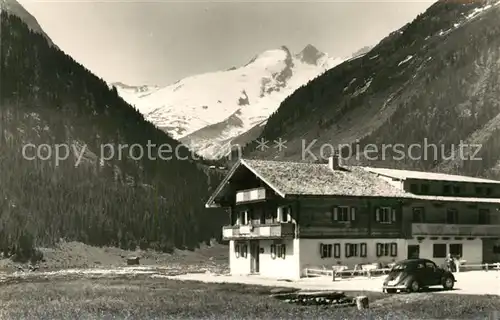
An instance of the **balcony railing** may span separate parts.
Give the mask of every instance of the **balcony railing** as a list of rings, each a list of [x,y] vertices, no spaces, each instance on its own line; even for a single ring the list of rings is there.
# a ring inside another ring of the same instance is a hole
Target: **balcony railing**
[[[266,198],[266,189],[264,188],[257,188],[255,189],[251,189],[238,191],[236,194],[236,203],[246,202],[251,201],[265,200]]]
[[[223,240],[246,239],[275,239],[292,238],[294,237],[295,225],[292,223],[277,223],[273,224],[249,225],[223,226]]]
[[[500,237],[500,225],[472,225],[450,224],[434,224],[416,223],[412,223],[412,236],[452,236],[475,237]]]

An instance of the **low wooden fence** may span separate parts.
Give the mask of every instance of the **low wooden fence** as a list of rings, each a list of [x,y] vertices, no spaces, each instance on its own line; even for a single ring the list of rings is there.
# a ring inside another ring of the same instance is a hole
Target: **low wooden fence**
[[[462,264],[458,266],[457,271],[458,272],[468,271],[477,270],[483,270],[487,271],[492,270],[500,271],[500,263],[495,263],[475,264]]]
[[[390,272],[391,268],[363,269],[351,270],[334,268],[330,269],[322,268],[324,269],[306,268],[305,271],[305,277],[327,276],[332,277],[333,280],[345,278],[360,277],[365,277],[370,278],[374,276],[379,276],[387,274]],[[495,263],[475,264],[464,264],[459,266],[456,272],[460,272],[477,270],[492,271],[500,271],[500,262]]]
[[[357,277],[365,277],[370,278],[374,276],[379,276],[387,274],[390,272],[391,268],[369,269],[348,270],[344,269],[345,270],[329,269],[323,269],[305,268],[305,277],[324,276],[331,276],[334,281],[337,279]]]

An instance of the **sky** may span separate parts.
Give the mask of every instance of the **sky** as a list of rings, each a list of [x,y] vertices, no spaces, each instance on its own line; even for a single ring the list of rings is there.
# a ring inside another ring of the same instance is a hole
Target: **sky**
[[[426,10],[435,1],[431,0],[411,1],[407,0],[391,1],[366,0],[362,1],[267,1],[261,0],[247,1],[239,0],[211,2],[207,1],[179,1],[159,0],[155,1],[99,0],[18,0],[38,21],[42,28],[59,47],[98,76],[109,82],[121,82],[132,85],[167,85],[187,76],[226,69],[243,65],[259,53],[285,45],[294,53],[300,52],[308,43],[331,56],[346,57],[366,45],[373,45]]]

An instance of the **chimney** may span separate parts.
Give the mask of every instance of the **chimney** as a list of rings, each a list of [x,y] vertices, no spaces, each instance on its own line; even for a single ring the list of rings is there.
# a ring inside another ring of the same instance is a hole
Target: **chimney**
[[[331,170],[338,170],[341,168],[340,161],[340,157],[338,153],[334,153],[333,155],[328,158],[328,165]]]

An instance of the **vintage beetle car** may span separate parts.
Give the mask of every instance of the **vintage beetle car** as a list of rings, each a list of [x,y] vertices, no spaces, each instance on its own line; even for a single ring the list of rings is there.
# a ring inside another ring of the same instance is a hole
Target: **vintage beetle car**
[[[452,273],[437,266],[433,261],[426,259],[407,259],[399,262],[395,264],[384,281],[383,286],[383,291],[388,293],[401,291],[416,292],[423,288],[431,286],[442,285],[445,290],[452,290],[456,281]]]

